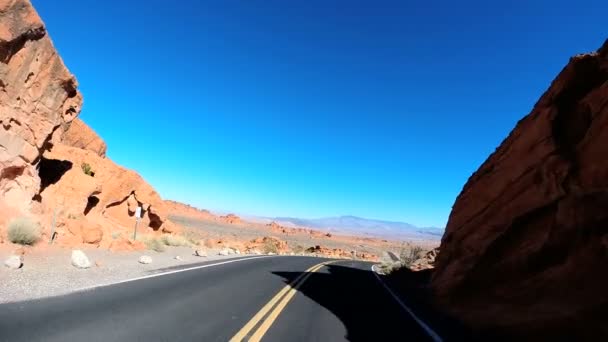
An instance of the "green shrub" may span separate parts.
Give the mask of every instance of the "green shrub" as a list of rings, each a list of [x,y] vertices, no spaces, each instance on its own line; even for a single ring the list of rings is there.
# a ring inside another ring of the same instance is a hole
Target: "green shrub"
[[[87,175],[92,176],[94,176],[94,173],[90,165],[91,164],[86,163],[82,163],[81,166],[82,171]]]
[[[41,233],[39,225],[30,219],[25,217],[21,217],[11,221],[8,226],[8,237],[10,241],[17,244],[26,245],[32,245],[40,239]]]

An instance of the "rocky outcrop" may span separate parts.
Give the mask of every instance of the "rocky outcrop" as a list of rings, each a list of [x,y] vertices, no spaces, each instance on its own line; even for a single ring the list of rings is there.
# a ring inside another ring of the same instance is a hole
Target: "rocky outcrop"
[[[207,210],[201,209],[196,208],[187,204],[169,200],[164,200],[165,206],[170,215],[186,217],[194,218],[204,220],[214,220],[218,218]]]
[[[66,145],[82,149],[88,150],[93,152],[101,157],[106,157],[107,144],[99,137],[95,131],[94,131],[80,119],[76,118],[75,120],[64,126],[61,138],[61,142]]]
[[[35,169],[44,150],[50,147],[54,132],[63,125],[71,121],[79,114],[82,102],[75,78],[67,70],[48,36],[43,23],[28,0],[0,0],[0,196],[6,204],[17,210],[29,211],[32,197],[39,192],[40,183]]]
[[[522,119],[500,146],[469,179],[455,202],[441,245],[432,284],[439,305],[458,317],[479,332],[501,334],[512,338],[545,339],[553,337],[563,340],[597,339],[608,336],[605,320],[608,314],[608,274],[606,270],[608,260],[608,41],[597,52],[573,57],[535,106],[531,113]]]
[[[167,220],[168,212],[160,196],[136,172],[120,167],[105,157],[107,144],[89,127],[75,116],[79,114],[82,101],[75,78],[69,73],[54,48],[41,21],[28,0],[0,0],[0,243],[7,220],[20,216],[35,216],[43,222],[55,222],[54,238],[57,244],[69,246],[84,243],[113,248],[126,247],[137,250],[142,245],[118,236],[123,235],[132,236],[136,207],[142,208],[142,217],[139,228],[154,232],[176,233],[180,228]],[[43,240],[50,238],[51,226],[44,223]]]
[[[142,207],[141,229],[147,227],[157,231],[164,229],[163,224],[173,228],[167,220],[168,213],[158,193],[135,172],[116,165],[113,161],[101,157],[95,152],[72,147],[57,143],[50,151],[44,153],[41,170],[46,165],[55,165],[64,163],[71,166],[62,169],[61,175],[53,176],[54,183],[48,180],[49,175],[41,172],[44,186],[39,195],[40,200],[44,207],[60,211],[58,217],[68,219],[72,217],[100,217],[109,221],[114,226],[132,227],[135,222],[136,207]],[[47,166],[52,170],[57,170],[56,166]],[[90,170],[87,175],[84,165]],[[84,235],[83,240],[88,240]]]
[[[242,222],[240,218],[234,214],[227,214],[227,215],[219,217],[219,221],[222,222],[230,224],[241,224]]]

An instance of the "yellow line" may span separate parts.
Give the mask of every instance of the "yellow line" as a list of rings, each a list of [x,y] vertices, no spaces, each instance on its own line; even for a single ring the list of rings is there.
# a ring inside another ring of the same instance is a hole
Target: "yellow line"
[[[278,293],[258,312],[253,317],[237,334],[230,339],[230,342],[239,342],[243,340],[246,336],[259,322],[289,290],[294,286],[298,286],[299,283],[306,275],[311,274],[307,272],[313,272],[322,267],[324,263],[319,264],[315,265],[308,269],[298,277],[291,283],[287,285]]]
[[[251,342],[259,342],[264,335],[287,305],[291,299],[295,296],[296,292],[300,286],[302,286],[309,277],[324,266],[332,262],[331,261],[323,263],[308,273],[306,275],[299,283],[294,285],[262,323],[258,329],[251,337],[248,341]]]

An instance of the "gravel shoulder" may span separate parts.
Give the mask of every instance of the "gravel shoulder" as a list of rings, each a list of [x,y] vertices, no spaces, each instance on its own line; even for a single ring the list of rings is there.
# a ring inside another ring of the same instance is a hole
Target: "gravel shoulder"
[[[87,269],[78,269],[71,265],[71,249],[55,248],[42,251],[31,250],[24,257],[23,267],[15,270],[0,265],[0,303],[14,302],[68,294],[85,288],[107,284],[161,272],[166,269],[187,265],[193,265],[203,263],[207,261],[226,260],[244,256],[240,255],[218,256],[219,250],[205,249],[209,257],[201,257],[195,256],[191,247],[167,247],[166,252],[160,253],[152,251],[116,252],[100,249],[82,249],[88,257],[93,265]],[[152,258],[152,264],[140,264],[137,259],[145,254]],[[0,252],[0,261],[4,261],[11,254],[12,250],[3,248]],[[176,260],[175,256],[179,256],[181,260]]]

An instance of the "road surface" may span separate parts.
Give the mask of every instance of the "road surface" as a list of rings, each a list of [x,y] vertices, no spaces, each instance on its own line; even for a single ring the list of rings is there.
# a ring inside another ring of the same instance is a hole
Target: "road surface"
[[[428,336],[383,287],[371,271],[369,262],[339,261],[307,257],[287,257],[281,256],[250,259],[184,271],[175,268],[173,273],[101,287],[64,296],[32,301],[0,305],[0,341],[273,341],[427,341]]]

